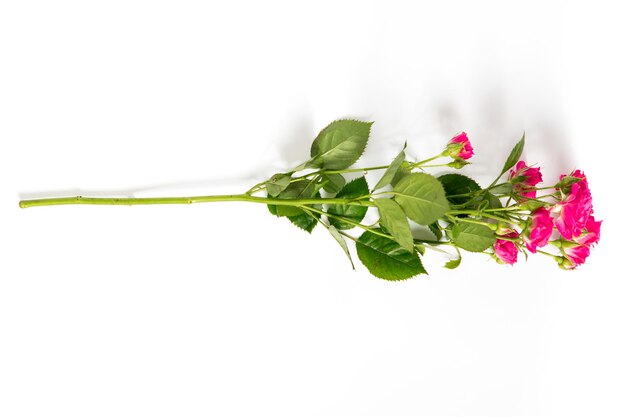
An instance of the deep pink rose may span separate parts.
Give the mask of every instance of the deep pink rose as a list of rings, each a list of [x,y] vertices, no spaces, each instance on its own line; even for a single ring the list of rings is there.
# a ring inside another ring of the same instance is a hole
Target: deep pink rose
[[[538,247],[542,247],[547,245],[553,231],[554,223],[549,210],[543,207],[542,207],[532,212],[532,223],[525,233],[524,240],[529,251],[533,253],[536,253]]]
[[[599,241],[600,237],[600,233],[601,225],[602,221],[595,221],[593,215],[590,215],[585,226],[585,227],[580,235],[576,237],[574,237],[574,241],[582,245],[590,246],[595,244]]]
[[[448,143],[446,150],[448,155],[454,158],[459,158],[465,160],[470,159],[473,155],[473,148],[465,132],[461,132],[461,133],[453,137]]]
[[[494,251],[497,258],[500,262],[511,265],[517,262],[517,258],[518,250],[514,242],[507,240],[498,239],[494,244]],[[511,238],[516,238],[520,235],[515,231],[513,231],[502,236],[504,237]]]
[[[565,260],[561,266],[566,269],[574,269],[579,266],[583,264],[590,253],[589,247],[585,245],[577,245],[570,242],[566,242],[563,247],[562,250],[565,255]]]
[[[565,239],[570,240],[580,235],[587,224],[589,217],[593,212],[592,198],[585,175],[580,171],[576,170],[570,176],[582,179],[570,186],[569,193],[565,194],[561,202],[556,204],[551,210],[556,215],[555,224],[557,229]]]
[[[533,187],[542,181],[542,175],[539,168],[528,167],[524,161],[519,161],[514,168],[510,172],[509,178],[513,184],[513,191],[522,198],[536,198],[536,191]]]

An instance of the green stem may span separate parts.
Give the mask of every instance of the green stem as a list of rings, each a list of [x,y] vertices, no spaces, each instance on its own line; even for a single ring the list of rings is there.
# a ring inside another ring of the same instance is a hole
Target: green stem
[[[501,221],[507,223],[513,223],[519,225],[519,223],[510,217],[502,217],[489,214],[485,213],[479,213],[478,216],[492,219],[497,221]]]
[[[323,170],[317,171],[317,173],[334,174],[339,174],[361,172],[386,169],[391,165],[380,165],[378,166],[368,167],[362,168],[358,168],[339,170]],[[411,168],[419,167],[424,164],[442,157],[442,154],[417,162],[411,164]]]
[[[320,210],[313,207],[308,207],[302,208],[307,211],[316,213],[321,215],[325,215],[329,218],[333,218],[340,221],[362,229],[369,232],[379,236],[394,240],[392,236],[379,231],[371,227],[352,220],[348,218],[337,215]],[[428,240],[417,239],[413,239],[415,244],[419,244],[419,243],[431,245],[439,245],[448,244],[448,242],[444,242]],[[341,235],[347,236],[356,241],[356,239],[338,229],[338,231]]]
[[[328,199],[278,199],[252,196],[245,194],[230,195],[193,196],[185,197],[165,197],[143,198],[117,198],[85,197],[81,196],[53,198],[22,200],[18,204],[22,208],[41,206],[66,205],[82,204],[93,205],[144,205],[167,204],[186,204],[201,203],[234,201],[276,205],[295,206],[301,206],[317,204],[332,204],[372,206],[373,202],[355,199],[344,199],[340,198]]]
[[[416,162],[411,164],[411,168],[419,167],[422,166],[427,163],[437,159],[444,156],[443,154],[439,154],[430,158],[425,159],[421,161]]]
[[[389,165],[381,165],[379,166],[369,167],[363,168],[359,168],[339,170],[329,170],[323,171],[323,173],[332,174],[338,174],[360,172],[378,170],[386,169],[389,168]],[[411,168],[419,167],[424,164],[442,157],[442,154],[417,162],[411,164]]]
[[[495,187],[497,182],[499,181],[502,176],[506,172],[503,172],[499,174],[494,180],[486,189],[488,190]]]
[[[504,208],[502,209],[511,210],[516,210],[523,206],[528,202],[536,202],[544,204],[548,203],[547,202],[542,200],[543,198],[550,197],[555,197],[555,195],[553,194],[547,194],[549,195],[539,196],[535,198],[531,198],[527,197],[523,200],[511,205]],[[509,201],[510,203],[510,197],[508,202],[507,200],[507,206]]]
[[[313,207],[306,207],[307,210],[313,212],[317,213],[321,215],[325,215],[330,218],[333,218],[337,220],[351,225],[362,229],[377,235],[393,240],[393,238],[389,235],[371,228],[370,227],[354,221],[345,217],[340,216],[329,213],[322,210],[319,210]]]
[[[510,206],[508,207],[498,208],[484,209],[479,211],[475,210],[452,210],[447,212],[447,214],[458,214],[479,215],[485,212],[489,213],[493,213],[504,212],[507,214],[511,214],[506,212],[513,212],[513,214],[518,214],[515,212],[519,211],[519,207]]]
[[[469,223],[482,225],[488,227],[493,230],[495,230],[496,225],[493,223],[484,222],[472,219],[466,218],[454,217],[446,213],[446,216],[457,221]]]
[[[507,215],[506,217],[495,215],[499,213],[490,214],[483,211],[480,212],[470,211],[454,210],[446,212],[446,215],[470,215],[479,217],[488,218],[498,221],[519,224],[518,222],[511,218],[511,215],[508,213],[503,213]]]
[[[338,170],[319,170],[302,175],[297,177],[293,177],[290,182],[295,182],[303,180],[315,175],[328,174],[338,174],[353,173],[387,169],[391,165],[380,165],[378,166]],[[268,181],[264,181],[254,186],[247,191],[246,194],[251,195],[264,189]],[[420,167],[424,164],[444,156],[440,154],[430,158],[411,164],[411,168]],[[305,168],[305,164],[302,164],[286,174],[292,174],[300,170]]]
[[[337,230],[341,235],[348,238],[354,242],[357,243],[358,241],[358,239],[341,230]],[[326,225],[327,229],[329,226]]]
[[[537,253],[539,253],[545,255],[552,258],[553,259],[558,261],[559,259],[560,261],[560,257],[558,256],[542,250],[540,250],[538,248]]]
[[[446,167],[450,165],[446,164],[437,164],[425,165],[419,164],[421,165],[416,165],[413,167],[424,168],[429,168],[442,167]]]
[[[459,194],[447,195],[448,198],[464,197],[468,196],[473,197],[478,197],[485,193],[486,192],[494,188],[507,184],[506,181],[505,183],[501,183],[490,186],[484,189],[477,190],[477,191]],[[448,164],[443,164],[446,165]]]
[[[244,194],[251,195],[260,191],[261,191],[266,188],[266,184],[270,181],[268,180],[257,184],[248,190],[248,191]],[[290,183],[293,183],[307,180],[309,177],[320,174],[320,171],[316,171],[311,173],[297,177],[294,177],[290,179]]]
[[[349,173],[360,172],[377,170],[386,169],[390,166],[388,165],[380,165],[382,166],[378,166],[362,168],[347,169],[341,170],[329,170],[323,171],[323,173],[330,174],[338,174]]]
[[[499,184],[495,184],[495,183],[491,185],[484,189],[484,191],[488,191],[494,188],[496,188],[504,185],[508,183],[508,181],[500,183]],[[483,191],[482,189],[481,191]]]

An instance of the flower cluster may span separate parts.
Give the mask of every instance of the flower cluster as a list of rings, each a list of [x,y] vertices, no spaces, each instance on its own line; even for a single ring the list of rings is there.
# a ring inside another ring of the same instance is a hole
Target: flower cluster
[[[510,185],[509,201],[513,200],[518,203],[501,210],[505,213],[501,218],[496,227],[497,238],[492,248],[494,258],[498,263],[511,265],[517,262],[518,252],[542,253],[555,259],[562,269],[574,269],[585,262],[590,253],[590,249],[600,240],[601,221],[594,220],[592,198],[585,173],[577,169],[568,175],[561,175],[558,183],[550,187],[536,187],[544,180],[539,167],[528,166],[524,160],[519,160],[509,172],[506,184]],[[453,157],[453,161],[447,165],[459,169],[474,155],[473,148],[465,132],[461,132],[449,141],[442,155]],[[550,243],[561,252],[557,255],[539,250]],[[537,197],[538,190],[553,190],[553,192]]]
[[[576,170],[568,175],[561,175],[558,183],[550,187],[536,187],[544,180],[540,167],[530,166],[523,160],[518,160],[508,172],[508,180],[500,184],[492,184],[491,189],[499,188],[511,190],[507,195],[496,195],[494,199],[507,198],[507,206],[493,209],[491,215],[485,212],[467,213],[475,214],[475,218],[485,221],[485,225],[495,228],[497,238],[491,248],[493,257],[498,263],[511,265],[516,263],[520,252],[541,253],[554,258],[562,269],[574,269],[585,262],[592,247],[600,240],[601,221],[594,220],[592,198],[586,177],[582,171]],[[449,167],[460,168],[474,155],[473,148],[466,133],[462,132],[449,140],[442,155],[454,158]],[[561,252],[557,255],[539,249],[551,244]],[[553,192],[540,196],[536,195],[539,190],[552,190]],[[508,205],[513,200],[516,204]]]
[[[511,216],[508,220],[513,221],[510,227],[518,226],[520,230],[500,235],[494,246],[494,255],[499,262],[513,265],[517,260],[517,253],[524,250],[522,243],[530,253],[537,253],[539,249],[551,244],[560,250],[560,255],[555,255],[544,252],[555,259],[561,268],[573,269],[584,263],[590,253],[590,249],[600,240],[601,221],[596,221],[593,215],[592,197],[586,177],[582,171],[576,170],[568,175],[560,175],[560,182],[551,187],[544,187],[540,190],[555,190],[551,193],[538,197],[536,185],[543,181],[540,168],[528,167],[524,161],[519,161],[509,175],[509,182],[512,186],[512,198],[520,202],[519,208],[529,211],[525,220],[515,222]],[[525,214],[522,210],[517,214]]]

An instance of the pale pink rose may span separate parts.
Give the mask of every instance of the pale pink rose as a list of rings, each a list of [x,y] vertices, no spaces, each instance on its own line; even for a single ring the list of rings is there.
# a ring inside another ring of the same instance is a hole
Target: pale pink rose
[[[461,132],[461,133],[453,137],[448,143],[447,149],[448,155],[454,158],[459,158],[465,160],[470,159],[473,155],[473,148],[465,132]]]
[[[581,178],[581,180],[571,185],[569,191],[564,197],[562,201],[558,203],[551,209],[552,213],[556,215],[555,223],[556,227],[560,233],[565,239],[570,240],[580,235],[585,227],[590,216],[593,212],[592,198],[585,175],[581,171],[577,170],[571,174],[572,177]]]
[[[509,178],[513,183],[513,191],[522,198],[536,198],[536,191],[533,187],[542,181],[542,175],[539,168],[528,167],[524,161],[519,161],[514,168],[510,171]]]
[[[494,252],[498,260],[502,263],[508,264],[513,265],[517,260],[518,249],[513,241],[498,239],[494,244]],[[520,235],[515,231],[513,231],[502,236],[504,237],[511,238],[516,238]]]
[[[574,269],[580,265],[584,264],[585,260],[590,255],[590,250],[588,246],[584,245],[573,245],[568,242],[564,244],[562,250],[566,259],[562,265],[566,269]]]
[[[533,253],[536,253],[538,247],[542,247],[547,245],[553,231],[554,223],[549,210],[543,207],[542,207],[532,212],[532,223],[525,233],[524,240],[529,251]]]
[[[594,216],[590,215],[585,226],[585,227],[580,235],[576,237],[574,237],[574,241],[582,245],[592,246],[598,242],[600,238],[600,233],[601,225],[602,221],[595,221]]]

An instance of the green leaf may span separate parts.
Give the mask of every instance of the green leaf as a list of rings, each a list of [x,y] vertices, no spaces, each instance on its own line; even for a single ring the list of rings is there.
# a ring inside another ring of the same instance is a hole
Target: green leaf
[[[522,154],[524,148],[525,142],[525,132],[522,137],[514,147],[508,157],[501,172],[501,175],[505,173],[515,165],[519,160]]]
[[[450,260],[443,266],[448,269],[456,269],[460,264],[462,259],[460,256],[459,258]]]
[[[354,222],[359,223],[364,217],[368,208],[367,206],[351,205],[328,205],[327,213],[332,215],[346,218]],[[368,195],[369,191],[367,183],[364,177],[360,177],[345,185],[334,198],[352,199]],[[354,227],[355,226],[334,217],[329,216],[329,223],[340,230],[346,230]]]
[[[436,238],[437,241],[441,240],[441,239],[443,236],[443,234],[441,230],[441,227],[438,222],[434,222],[434,223],[428,225],[428,227],[432,233],[433,233]]]
[[[314,228],[317,224],[321,214],[318,213],[306,211],[299,209],[300,213],[292,216],[287,216],[287,219],[293,224],[299,228],[309,233],[311,233]],[[277,209],[279,206],[268,204],[267,207],[271,214],[278,216]],[[322,205],[315,205],[311,206],[319,210],[322,210]],[[314,197],[317,198],[322,198],[318,191]]]
[[[320,215],[317,213],[302,212],[304,213],[294,216],[287,217],[292,224],[305,231],[311,233],[315,226],[317,225]]]
[[[509,195],[512,191],[512,184],[509,182],[505,182],[507,183],[502,183],[497,185],[497,186],[489,188],[489,190],[492,194]]]
[[[569,176],[565,176],[553,187],[556,189],[562,189],[563,192],[567,194],[570,192],[571,188],[572,185],[582,180],[582,178],[570,176],[568,175]]]
[[[397,173],[405,159],[405,154],[404,150],[406,149],[406,141],[401,151],[395,158],[389,166],[381,178],[375,186],[372,191],[385,187],[387,185],[391,184],[392,180],[395,178]]]
[[[502,203],[498,197],[489,192],[488,191],[484,197],[484,201],[485,200],[488,202],[489,208],[502,208]]]
[[[442,184],[446,193],[447,198],[450,203],[454,205],[464,205],[468,208],[478,208],[485,205],[489,208],[502,208],[499,198],[494,195],[490,192],[483,191],[483,194],[474,197],[462,194],[475,193],[482,188],[472,179],[463,175],[457,174],[445,174],[437,178]]]
[[[316,184],[312,181],[307,180],[303,181],[291,182],[276,198],[279,199],[311,199],[316,192]],[[275,205],[269,204],[268,208],[272,214],[279,216],[287,216],[285,217],[297,216],[305,213],[300,208],[292,206],[282,205]]]
[[[335,227],[331,225],[328,229],[330,233],[339,244],[348,258],[352,266],[353,271],[355,268],[349,249],[345,240],[343,236],[339,233]]]
[[[392,188],[393,187],[395,187],[398,182],[405,177],[411,174],[411,166],[409,162],[407,161],[403,161],[400,166],[395,175],[391,181]]]
[[[308,167],[314,167],[337,170],[346,169],[357,161],[364,152],[369,137],[371,126],[373,122],[365,122],[353,120],[338,120],[331,123],[320,132],[314,141],[311,148],[311,160]]]
[[[458,223],[451,229],[451,239],[457,246],[471,252],[481,252],[493,246],[496,240],[496,235],[491,229],[484,225],[469,223]]]
[[[538,200],[528,200],[519,208],[532,212],[538,209],[538,208],[547,206],[549,203]]]
[[[265,184],[268,195],[272,197],[276,197],[289,186],[291,179],[290,175],[286,174],[279,173],[272,176]]]
[[[405,177],[398,182],[394,188],[395,194],[395,200],[398,202],[410,219],[421,225],[427,225],[432,223],[440,218],[448,211],[449,207],[442,184],[436,178],[431,175],[423,173],[414,173]]]
[[[370,272],[370,273],[379,278],[387,280],[404,280],[419,274],[427,274],[418,255],[414,252],[410,252],[401,247],[398,243],[390,239],[378,235],[369,231],[367,231],[358,238],[356,245],[358,257]]]
[[[437,178],[441,183],[445,191],[446,197],[449,202],[454,205],[462,205],[472,201],[472,196],[467,194],[473,193],[481,190],[481,186],[472,179],[464,175],[452,173],[454,174],[448,174],[442,175]]]
[[[335,173],[333,174],[323,174],[322,177],[323,189],[329,193],[334,194],[338,193],[341,189],[345,186],[346,182],[345,178],[340,174]]]
[[[379,212],[381,224],[391,235],[398,244],[410,252],[412,252],[414,243],[412,233],[406,215],[398,204],[398,203],[391,199],[376,199],[374,202]]]

